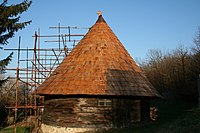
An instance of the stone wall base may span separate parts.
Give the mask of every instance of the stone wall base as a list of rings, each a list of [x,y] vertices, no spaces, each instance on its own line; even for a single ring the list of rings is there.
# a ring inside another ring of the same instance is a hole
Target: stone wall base
[[[42,123],[41,128],[42,133],[77,133],[92,132],[99,131],[98,129],[94,128],[82,128],[68,127],[51,126],[49,125],[43,124]]]

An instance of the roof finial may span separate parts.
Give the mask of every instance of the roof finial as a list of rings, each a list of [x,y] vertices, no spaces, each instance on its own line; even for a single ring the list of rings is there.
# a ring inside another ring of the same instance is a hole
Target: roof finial
[[[99,10],[97,13],[99,16],[102,15],[102,11]]]

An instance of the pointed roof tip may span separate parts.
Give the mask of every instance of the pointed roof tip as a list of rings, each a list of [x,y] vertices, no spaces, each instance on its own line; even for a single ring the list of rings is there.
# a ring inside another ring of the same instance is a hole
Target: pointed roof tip
[[[106,23],[106,22],[102,16],[102,12],[100,11],[97,12],[97,13],[99,16],[96,22],[97,23],[103,22]]]

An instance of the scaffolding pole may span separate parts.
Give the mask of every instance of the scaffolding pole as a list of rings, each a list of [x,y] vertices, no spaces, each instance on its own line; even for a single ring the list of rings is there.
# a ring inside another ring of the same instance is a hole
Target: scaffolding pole
[[[18,131],[16,130],[17,124],[17,119],[18,105],[18,88],[19,90],[18,86],[19,72],[19,65],[20,61],[19,63],[20,55],[20,49],[21,37],[19,37],[18,52],[18,56],[17,61],[18,59],[17,63],[16,74],[16,90],[15,94],[16,92],[15,96],[16,100],[15,98],[15,115],[14,124],[15,124],[14,128],[14,132],[16,133]]]

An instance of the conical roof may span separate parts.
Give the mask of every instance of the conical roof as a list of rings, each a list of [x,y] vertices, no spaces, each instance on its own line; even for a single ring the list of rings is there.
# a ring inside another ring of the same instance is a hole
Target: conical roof
[[[63,61],[44,83],[39,86],[38,90],[38,94],[43,95],[92,95],[115,96],[149,96],[153,97],[155,96],[159,96],[158,92],[154,89],[140,69],[136,64],[117,37],[112,31],[103,18],[101,14],[95,24],[91,27],[89,31],[72,51]]]

